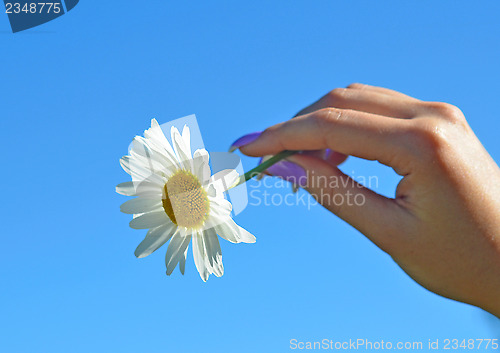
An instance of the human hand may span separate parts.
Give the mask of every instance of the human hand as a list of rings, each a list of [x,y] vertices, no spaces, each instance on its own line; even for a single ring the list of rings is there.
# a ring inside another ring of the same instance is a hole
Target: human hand
[[[302,186],[326,208],[356,228],[392,257],[405,272],[424,287],[442,296],[478,306],[500,317],[500,170],[474,134],[459,109],[446,103],[425,102],[392,90],[354,83],[345,89],[335,89],[301,112],[293,119],[270,127],[247,144],[238,143],[242,153],[251,156],[272,155],[284,150],[299,150],[308,151],[330,149],[337,152],[333,158],[319,158],[315,154],[289,156],[290,161],[302,167],[304,176]],[[336,167],[343,159],[345,154],[379,162],[391,167],[403,178],[397,186],[394,198],[386,198],[356,183]],[[354,198],[361,194],[364,204],[332,202],[337,194]],[[336,186],[312,181],[334,178],[340,181]],[[288,180],[294,177],[281,170],[278,175]]]

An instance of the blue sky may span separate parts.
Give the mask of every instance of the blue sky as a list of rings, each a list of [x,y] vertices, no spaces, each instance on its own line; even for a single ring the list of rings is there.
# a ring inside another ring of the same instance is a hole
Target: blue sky
[[[209,151],[224,151],[235,138],[286,119],[333,88],[360,82],[390,87],[422,99],[448,102],[461,107],[474,131],[497,162],[500,158],[498,104],[500,93],[499,2],[429,1],[406,3],[399,1],[259,1],[255,2],[215,1],[121,3],[85,0],[66,15],[37,28],[12,35],[6,15],[0,16],[0,88],[3,173],[0,275],[0,352],[288,352],[290,339],[311,341],[325,338],[339,340],[363,338],[390,341],[424,341],[449,338],[496,338],[500,330],[498,321],[479,309],[438,297],[413,282],[382,252],[355,230],[321,208],[250,206],[235,220],[258,237],[256,245],[221,243],[226,272],[222,278],[211,277],[206,284],[201,281],[189,253],[185,277],[177,271],[170,277],[165,276],[163,248],[145,259],[136,259],[132,253],[146,232],[128,228],[130,216],[119,213],[119,205],[128,198],[114,193],[114,185],[129,179],[117,163],[133,137],[146,129],[153,116],[161,123],[196,113],[205,145]],[[380,183],[377,191],[391,196],[398,179],[392,171],[375,163],[351,159],[341,169],[356,175],[378,175]],[[243,164],[249,170],[257,161],[244,157]]]

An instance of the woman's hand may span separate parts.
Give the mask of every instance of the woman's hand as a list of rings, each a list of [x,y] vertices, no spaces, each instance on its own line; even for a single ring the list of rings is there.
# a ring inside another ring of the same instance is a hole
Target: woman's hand
[[[446,103],[425,102],[392,90],[354,83],[345,89],[335,89],[290,120],[270,127],[247,145],[239,144],[243,153],[252,156],[275,154],[284,150],[317,150],[330,149],[336,152],[335,157],[325,160],[314,155],[296,155],[288,159],[304,169],[307,176],[305,187],[323,206],[355,227],[394,259],[405,272],[426,288],[443,296],[478,306],[500,317],[500,170],[476,137],[459,109]],[[350,155],[370,160],[376,160],[392,168],[403,177],[396,189],[394,198],[386,198],[356,183],[335,166],[343,160],[342,155]],[[350,197],[365,201],[361,204],[332,202],[337,194]],[[340,181],[333,189],[330,184],[318,181],[334,178]]]

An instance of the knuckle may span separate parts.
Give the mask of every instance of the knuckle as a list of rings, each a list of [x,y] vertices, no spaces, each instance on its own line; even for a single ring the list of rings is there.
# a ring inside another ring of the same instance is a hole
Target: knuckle
[[[367,86],[366,85],[359,83],[352,83],[348,85],[347,88],[352,89],[363,89]]]
[[[322,128],[326,128],[333,123],[334,123],[341,118],[341,112],[339,109],[331,108],[324,108],[322,109],[317,111],[317,114],[314,114],[313,118],[316,123]]]
[[[465,120],[464,115],[460,109],[454,105],[442,102],[427,102],[426,105],[429,110],[435,115],[445,119],[452,122],[459,122]]]
[[[422,119],[416,120],[409,132],[409,147],[413,152],[424,156],[428,156],[434,159],[438,157],[442,153],[444,148],[449,145],[449,141],[447,131],[447,125],[436,119]]]
[[[334,89],[328,93],[328,98],[333,102],[340,100],[344,98],[347,92],[347,89],[343,88],[336,88]]]

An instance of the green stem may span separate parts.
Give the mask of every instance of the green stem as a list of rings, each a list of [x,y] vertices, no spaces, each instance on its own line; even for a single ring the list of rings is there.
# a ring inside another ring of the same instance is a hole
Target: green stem
[[[269,159],[244,174],[240,176],[240,180],[232,187],[235,187],[245,182],[258,175],[273,165],[282,160],[298,152],[299,151],[295,151],[285,150],[275,155]]]

